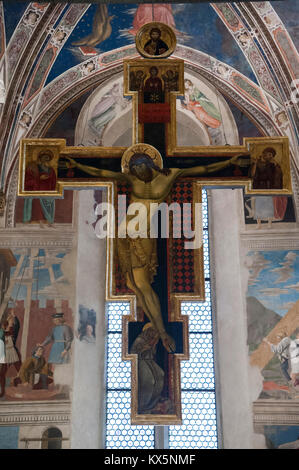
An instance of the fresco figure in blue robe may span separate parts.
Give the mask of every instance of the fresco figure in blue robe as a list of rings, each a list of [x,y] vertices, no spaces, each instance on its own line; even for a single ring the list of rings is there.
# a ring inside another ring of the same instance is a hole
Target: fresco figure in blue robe
[[[42,343],[37,345],[44,347],[49,344],[52,343],[52,344],[48,360],[48,364],[63,364],[68,363],[70,359],[69,354],[71,346],[73,339],[73,332],[71,328],[67,325],[66,325],[63,317],[63,313],[57,313],[52,316],[54,324],[54,326],[49,334],[46,338]]]

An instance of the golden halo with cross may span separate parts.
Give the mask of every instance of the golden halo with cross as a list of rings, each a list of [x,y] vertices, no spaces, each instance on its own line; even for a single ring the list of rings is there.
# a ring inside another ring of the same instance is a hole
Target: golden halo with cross
[[[163,162],[162,157],[159,151],[154,147],[148,144],[143,143],[139,143],[131,146],[125,151],[122,157],[121,162],[121,168],[123,173],[129,173],[129,164],[131,159],[135,154],[139,153],[143,153],[149,156],[152,160],[155,165],[161,169],[163,168]]]

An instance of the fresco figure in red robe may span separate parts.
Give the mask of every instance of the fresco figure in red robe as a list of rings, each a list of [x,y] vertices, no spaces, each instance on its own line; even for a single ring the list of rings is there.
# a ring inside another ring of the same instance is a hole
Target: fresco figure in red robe
[[[137,10],[136,10],[133,22],[133,28],[129,31],[132,35],[136,35],[137,31],[145,24],[153,21],[163,23],[175,29],[175,21],[173,16],[172,7],[170,4],[156,4],[146,3],[138,6]]]
[[[51,161],[53,158],[52,152],[48,151],[42,151],[38,157],[37,162],[30,162],[25,171],[25,186],[24,184],[25,191],[54,191],[56,188],[56,175],[55,171],[51,165]],[[53,198],[43,197],[37,198],[26,198],[24,203],[23,222],[26,223],[32,223],[39,222],[41,226],[46,223],[49,227],[54,223],[55,207],[55,201]]]

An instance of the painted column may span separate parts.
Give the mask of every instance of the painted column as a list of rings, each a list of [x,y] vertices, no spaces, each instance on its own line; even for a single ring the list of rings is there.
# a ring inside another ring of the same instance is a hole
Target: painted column
[[[240,226],[242,214],[242,189],[217,189],[209,191],[208,199],[209,203],[211,266],[213,305],[216,376],[217,406],[222,437],[222,447],[226,449],[236,449],[253,448],[253,426],[252,405],[250,397],[249,370],[249,362],[247,344],[247,325],[245,292],[242,281],[242,265],[243,261],[240,254]]]
[[[77,258],[77,280],[76,291],[77,303],[74,319],[74,330],[77,331],[79,323],[79,309],[80,305],[88,309],[93,309],[96,313],[97,320],[95,333],[96,339],[94,343],[88,343],[75,336],[73,353],[74,367],[74,375],[72,399],[71,436],[71,449],[91,449],[104,448],[105,438],[104,432],[105,418],[105,345],[106,328],[105,313],[105,282],[106,260],[106,241],[98,239],[95,234],[90,222],[94,221],[94,205],[93,190],[85,190],[78,193],[78,235]]]

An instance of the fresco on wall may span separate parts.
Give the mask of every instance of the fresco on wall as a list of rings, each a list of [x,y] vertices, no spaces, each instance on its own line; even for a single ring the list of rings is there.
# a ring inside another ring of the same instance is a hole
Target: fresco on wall
[[[19,431],[19,427],[17,426],[1,426],[0,429],[0,449],[18,449]]]
[[[92,110],[87,123],[88,129],[91,134],[87,142],[94,142],[94,145],[103,145],[103,134],[108,125],[114,118],[119,117],[120,113],[128,107],[130,103],[128,98],[124,98],[121,83],[116,83],[108,89],[106,93],[99,97],[95,106]],[[86,142],[85,145],[89,145]]]
[[[266,440],[266,445],[268,449],[299,449],[299,426],[274,426],[267,425],[269,426],[264,426],[264,432]]]
[[[224,132],[222,126],[222,118],[221,111],[217,102],[217,98],[211,90],[197,79],[189,77],[191,78],[185,78],[184,84],[185,86],[185,94],[184,98],[177,98],[177,109],[188,113],[195,122],[195,130],[199,125],[203,130],[203,132],[208,136],[207,144],[218,145],[224,143]],[[208,97],[206,93],[210,93]]]
[[[298,10],[298,6],[295,2],[291,1],[287,1],[279,0],[273,5],[275,10],[282,21],[287,28],[288,31],[291,36],[294,43],[297,49],[299,48],[299,42],[298,25],[297,18]]]
[[[250,273],[248,285],[247,300],[247,312],[248,342],[251,365],[259,368],[263,377],[263,389],[259,397],[261,399],[299,399],[299,285],[298,281],[299,267],[299,251],[273,251],[249,252],[247,259],[247,265]]]
[[[96,340],[95,328],[96,326],[96,312],[92,309],[87,308],[83,305],[79,305],[79,323],[77,331],[77,338],[84,343],[94,344]]]
[[[244,206],[245,224],[253,226],[258,229],[268,227],[266,228],[271,228],[279,222],[295,223],[296,221],[294,204],[292,196],[264,196],[260,197],[256,196],[244,196]]]
[[[2,400],[40,400],[59,399],[68,397],[71,374],[71,354],[73,339],[73,320],[70,302],[72,294],[70,268],[71,264],[70,253],[57,248],[23,248],[10,251],[11,256],[15,261],[10,268],[10,276],[1,306],[0,337],[0,396]]]
[[[47,204],[46,198],[18,198],[16,202],[15,215],[15,224],[23,224],[29,228],[36,227],[53,229],[59,224],[72,224],[73,216],[73,191],[68,190],[64,192],[64,199],[58,199],[48,198],[50,203],[50,208]]]
[[[108,8],[106,4],[99,4],[97,6],[92,19],[92,26],[90,34],[72,42],[72,45],[82,47],[83,54],[86,51],[91,53],[93,46],[97,46],[110,37],[112,30],[111,21],[114,17],[108,13]]]
[[[255,77],[246,61],[244,61],[242,52],[236,43],[231,40],[231,36],[227,29],[209,3],[194,4],[190,3],[174,4],[142,4],[144,5],[120,3],[116,5],[112,3],[108,5],[99,5],[91,4],[86,12],[68,39],[63,54],[58,55],[51,71],[47,79],[48,83],[69,68],[95,55],[130,44],[134,44],[136,32],[143,24],[153,21],[163,22],[174,29],[180,43],[200,50],[212,56],[216,56],[216,49],[218,59],[233,66],[252,80],[256,81]]]
[[[191,144],[200,145],[224,145],[227,139],[232,142],[238,140],[238,130],[228,106],[217,98],[215,91],[206,83],[185,73],[185,84],[186,92],[184,97],[178,97],[176,101],[177,112],[189,118],[186,125],[186,120],[180,118],[177,130],[178,145],[190,145],[190,133],[194,136]],[[131,141],[131,128],[127,125],[131,122],[132,104],[131,97],[123,97],[123,79],[118,79],[109,85],[98,89],[83,105],[76,125],[75,140],[77,144],[86,146],[129,145]],[[130,75],[130,82],[134,90],[144,90],[145,94],[151,78],[150,71],[144,76],[138,70]],[[170,76],[170,70],[166,70],[159,79],[161,83],[161,94],[174,90],[177,85],[177,76]],[[62,136],[61,128],[65,128],[67,133],[69,114],[66,114],[64,119],[60,121],[60,130],[57,135]],[[119,138],[123,139],[126,135],[127,141],[118,141]],[[47,137],[54,135],[48,133]]]
[[[108,85],[101,88],[91,95],[82,107],[80,115],[76,125],[75,139],[76,145],[91,146],[98,146],[107,145],[106,139],[111,139],[111,128],[115,122],[132,110],[131,97],[123,97],[123,79],[118,79]],[[131,117],[126,117],[126,121],[131,122]]]

